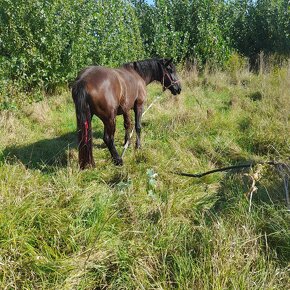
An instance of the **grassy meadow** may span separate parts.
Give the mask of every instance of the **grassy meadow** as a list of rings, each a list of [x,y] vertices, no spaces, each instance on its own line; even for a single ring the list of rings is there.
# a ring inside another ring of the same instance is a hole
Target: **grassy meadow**
[[[284,182],[289,174],[289,167],[279,172],[274,166],[262,165],[249,169],[212,174],[199,179],[179,176],[174,171],[196,173],[234,164],[274,160],[289,163],[290,66],[257,75],[244,70],[204,72],[201,76],[195,70],[179,72],[184,91],[176,97],[167,92],[163,94],[159,84],[148,85],[148,105],[162,93],[160,98],[145,115],[142,122],[142,150],[136,151],[133,145],[126,151],[122,168],[114,166],[102,140],[103,129],[100,120],[94,117],[93,124],[95,169],[80,171],[78,167],[74,105],[69,91],[62,91],[37,103],[30,103],[22,96],[23,104],[16,109],[0,111],[0,289],[290,289],[290,217],[285,198]],[[116,136],[117,148],[121,153],[124,135],[122,116],[118,117]],[[251,176],[255,176],[257,190],[253,195],[251,207],[247,195],[251,186]]]

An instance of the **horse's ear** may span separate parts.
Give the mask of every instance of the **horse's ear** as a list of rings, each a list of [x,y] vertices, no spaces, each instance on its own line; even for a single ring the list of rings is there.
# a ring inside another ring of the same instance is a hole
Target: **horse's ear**
[[[157,63],[160,68],[161,66],[161,70],[164,65],[164,63],[163,59],[159,59],[158,61],[157,59]]]
[[[167,67],[171,62],[172,64],[173,59],[174,58],[171,58],[165,62],[164,66]]]
[[[134,60],[133,65],[134,70],[137,70],[137,62],[135,61]]]

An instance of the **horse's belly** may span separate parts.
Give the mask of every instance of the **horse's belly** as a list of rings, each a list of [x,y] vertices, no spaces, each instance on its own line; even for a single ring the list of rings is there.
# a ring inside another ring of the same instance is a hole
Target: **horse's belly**
[[[133,108],[136,98],[131,96],[125,96],[121,98],[120,103],[120,104],[117,110],[117,114],[119,115],[123,114],[127,112],[131,109]]]

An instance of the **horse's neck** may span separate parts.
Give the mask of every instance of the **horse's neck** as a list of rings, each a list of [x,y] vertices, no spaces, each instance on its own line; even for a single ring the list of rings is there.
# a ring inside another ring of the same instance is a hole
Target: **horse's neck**
[[[147,85],[154,81],[159,81],[160,83],[162,82],[162,78],[161,73],[160,73],[158,64],[152,63],[151,66],[146,68],[146,71],[145,69],[141,67],[136,69],[137,73],[142,77],[146,84]]]
[[[155,81],[157,81],[161,83],[162,82],[161,77],[159,71],[158,73],[154,73],[152,70],[151,74],[152,73],[150,77],[150,79],[147,84],[147,81],[146,84],[147,85],[152,82]]]
[[[156,80],[156,78],[153,74],[149,74],[143,77],[143,78],[146,84],[147,85]]]

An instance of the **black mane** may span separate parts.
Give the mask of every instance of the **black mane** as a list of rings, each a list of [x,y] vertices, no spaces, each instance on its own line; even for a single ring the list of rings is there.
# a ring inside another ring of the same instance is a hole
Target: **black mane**
[[[147,59],[145,60],[126,63],[121,66],[123,68],[129,69],[133,69],[143,78],[146,83],[147,84],[155,80],[160,81],[162,80],[163,74],[160,64],[162,62],[164,62],[164,59],[159,59],[156,58],[152,59]]]

